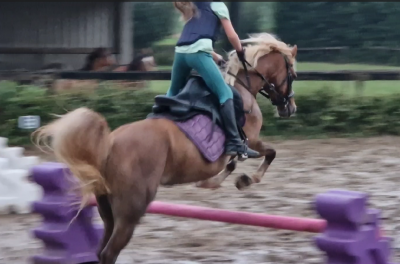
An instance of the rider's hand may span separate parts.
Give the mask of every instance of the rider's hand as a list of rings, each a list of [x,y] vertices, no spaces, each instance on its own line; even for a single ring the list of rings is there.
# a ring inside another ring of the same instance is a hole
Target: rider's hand
[[[215,61],[215,63],[219,64],[221,60],[222,61],[224,60],[222,55],[219,54],[215,52],[212,52],[212,56],[214,61]]]
[[[221,67],[225,66],[226,62],[226,61],[222,59],[218,61],[217,64],[217,65]]]
[[[239,51],[236,51],[237,56],[241,62],[245,62],[246,58],[245,60],[245,49],[243,49]]]

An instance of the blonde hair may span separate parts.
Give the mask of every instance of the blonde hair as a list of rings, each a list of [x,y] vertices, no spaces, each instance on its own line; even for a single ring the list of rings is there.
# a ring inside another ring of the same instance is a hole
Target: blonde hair
[[[193,17],[197,17],[198,16],[198,12],[197,8],[193,2],[173,2],[174,7],[181,13],[182,17],[181,17],[183,21],[187,22],[189,20]]]

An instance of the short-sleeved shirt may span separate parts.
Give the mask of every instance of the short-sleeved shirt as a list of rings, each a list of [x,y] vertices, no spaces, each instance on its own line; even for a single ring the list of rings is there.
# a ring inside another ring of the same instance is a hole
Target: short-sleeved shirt
[[[176,46],[175,48],[175,52],[180,53],[195,53],[199,51],[201,51],[211,53],[213,52],[213,47],[212,40],[210,39],[201,39],[190,45],[180,46]],[[214,13],[221,19],[226,19],[230,20],[229,11],[225,3],[221,2],[212,2],[210,6]]]

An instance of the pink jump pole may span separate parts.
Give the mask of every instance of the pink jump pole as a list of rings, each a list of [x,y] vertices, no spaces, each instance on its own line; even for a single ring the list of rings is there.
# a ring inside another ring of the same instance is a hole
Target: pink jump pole
[[[197,206],[193,206],[167,203],[163,202],[155,201],[149,207],[147,211],[148,213],[172,216],[205,220],[237,224],[263,227],[304,232],[322,233],[326,226],[326,221],[321,219],[316,219],[293,217],[280,216],[236,211],[231,211],[220,209],[216,209]]]
[[[320,233],[324,231],[326,227],[326,221],[321,219],[317,219],[271,215],[257,213],[253,213],[237,211],[232,211],[196,206],[177,204],[156,201],[151,203],[147,210],[147,213],[164,215],[187,218],[220,222],[245,225],[297,231],[303,232]],[[97,205],[96,200],[92,200],[89,205]]]

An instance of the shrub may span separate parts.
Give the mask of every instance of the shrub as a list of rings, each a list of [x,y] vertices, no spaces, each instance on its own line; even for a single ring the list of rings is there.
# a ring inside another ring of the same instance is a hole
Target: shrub
[[[359,98],[355,100],[336,94],[325,89],[312,96],[296,96],[298,111],[295,116],[288,119],[275,118],[274,110],[270,103],[262,97],[258,98],[264,119],[261,134],[265,136],[296,137],[347,136],[400,135],[400,111],[398,107],[400,96],[392,96],[376,98],[372,97]],[[148,91],[117,90],[106,84],[100,86],[96,93],[69,93],[53,95],[47,93],[45,89],[33,86],[20,86],[11,82],[0,82],[0,136],[9,138],[11,144],[30,144],[30,131],[20,130],[17,125],[18,117],[26,115],[39,115],[43,125],[54,119],[51,114],[62,114],[82,106],[86,106],[104,115],[113,129],[121,125],[143,119],[150,113],[153,105],[153,100],[157,93]]]

